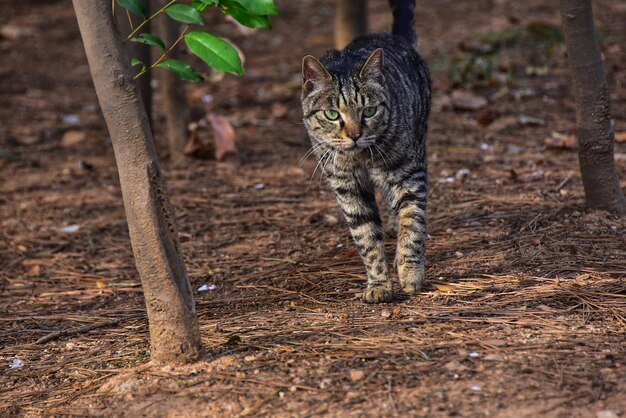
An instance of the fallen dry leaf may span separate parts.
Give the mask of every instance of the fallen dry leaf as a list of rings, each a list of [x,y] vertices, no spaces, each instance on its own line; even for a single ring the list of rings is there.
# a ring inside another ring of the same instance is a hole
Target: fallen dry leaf
[[[211,153],[211,147],[210,147],[198,138],[197,129],[193,129],[190,137],[185,146],[183,151],[184,155],[189,157],[200,158],[205,159],[210,157]]]
[[[210,112],[206,115],[205,119],[209,122],[213,130],[215,147],[215,156],[218,161],[223,161],[228,155],[237,154],[238,152],[236,145],[236,134],[234,129],[228,120],[224,117],[215,113]]]
[[[442,292],[461,291],[469,291],[480,290],[485,287],[479,285],[461,284],[433,284],[437,289]]]
[[[577,144],[576,137],[572,135],[563,134],[558,132],[552,132],[551,136],[546,138],[544,142],[548,147],[572,150],[577,148]]]
[[[276,102],[272,104],[271,109],[271,113],[274,118],[281,118],[286,117],[289,111],[289,107],[284,104],[279,102]]]
[[[364,378],[365,374],[362,370],[350,370],[350,377],[353,383],[361,380]]]
[[[68,130],[63,134],[61,143],[63,147],[68,148],[66,147],[71,147],[80,143],[84,142],[86,139],[86,133],[82,131],[74,130]]]
[[[514,116],[506,116],[497,119],[488,125],[487,129],[492,132],[498,132],[518,125],[518,118]]]
[[[482,108],[487,105],[487,99],[481,96],[476,95],[472,92],[461,90],[456,90],[452,92],[451,99],[452,104],[455,109],[460,110],[477,110]]]
[[[434,285],[439,291],[444,292],[450,292],[455,290],[455,287],[450,285],[444,284],[436,284]]]

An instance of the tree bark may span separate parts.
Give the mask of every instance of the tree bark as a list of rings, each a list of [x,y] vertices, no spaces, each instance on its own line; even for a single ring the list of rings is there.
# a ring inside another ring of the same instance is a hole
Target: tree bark
[[[335,48],[341,49],[348,45],[354,38],[367,34],[367,0],[336,0],[336,5],[334,27]]]
[[[151,80],[152,78],[150,70],[136,80],[145,109],[151,126],[152,126],[152,110],[153,106]],[[148,65],[151,63],[151,54],[150,45],[129,41],[125,43],[128,55],[132,58],[136,58]],[[126,10],[117,5],[115,11],[117,25],[121,33],[128,35],[132,30],[127,15]],[[150,32],[150,21],[144,26],[143,31]],[[149,2],[145,2],[145,6],[149,16]]]
[[[180,80],[172,71],[160,70],[158,74],[163,96],[163,109],[165,118],[168,146],[171,160],[175,162],[179,162],[183,160],[185,156],[183,151],[188,138],[187,126],[189,121],[189,109],[184,87]],[[157,20],[156,25],[157,33],[167,46],[171,45],[176,41],[179,36],[179,26],[174,20],[161,15]],[[171,58],[180,59],[179,49],[175,49],[169,54]],[[170,1],[164,0],[156,0],[156,4],[159,9],[167,4]]]
[[[591,0],[561,0],[561,15],[573,85],[573,91],[576,106],[577,134],[579,145],[579,162],[588,208],[605,210],[621,215],[626,214],[626,201],[620,186],[614,159],[614,132],[611,125],[609,92],[603,66],[593,18],[592,4]]]
[[[182,363],[194,361],[201,357],[203,352],[193,297],[179,245],[174,214],[169,202],[164,180],[161,173],[147,117],[131,74],[129,63],[120,37],[114,26],[110,6],[110,0],[73,0],[74,7],[99,102],[109,131],[118,168],[124,204],[135,261],[143,287],[149,322],[152,360],[159,363]]]

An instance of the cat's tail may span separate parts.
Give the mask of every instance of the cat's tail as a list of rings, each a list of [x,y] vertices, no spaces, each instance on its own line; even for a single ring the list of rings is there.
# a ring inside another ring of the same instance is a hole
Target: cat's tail
[[[415,0],[389,0],[390,6],[392,10],[393,18],[392,34],[400,36],[409,41],[413,46],[417,46],[418,37],[415,29],[414,18]]]

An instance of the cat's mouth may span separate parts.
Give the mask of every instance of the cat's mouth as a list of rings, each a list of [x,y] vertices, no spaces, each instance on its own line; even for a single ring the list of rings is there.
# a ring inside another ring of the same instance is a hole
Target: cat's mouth
[[[365,149],[373,145],[374,141],[366,141],[358,140],[355,142],[353,142],[345,144],[341,144],[338,148],[344,151],[348,151],[353,152],[360,150]]]

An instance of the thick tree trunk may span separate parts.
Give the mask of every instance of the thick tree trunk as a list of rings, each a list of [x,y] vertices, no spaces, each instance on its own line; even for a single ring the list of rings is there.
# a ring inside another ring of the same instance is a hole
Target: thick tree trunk
[[[169,203],[164,181],[159,167],[148,120],[133,79],[123,45],[113,23],[109,0],[73,0],[79,26],[96,91],[109,131],[117,163],[126,214],[135,261],[141,280],[145,297],[150,328],[151,358],[157,362],[180,363],[193,361],[201,357],[203,350],[201,344],[193,296],[180,250],[173,211]]]
[[[172,71],[160,70],[159,75],[160,86],[162,87],[165,120],[166,124],[166,132],[171,161],[178,162],[184,159],[184,155],[183,151],[188,138],[187,125],[189,121],[189,109],[184,87],[180,80]],[[172,45],[177,39],[180,33],[178,24],[174,20],[161,15],[157,20],[156,25],[157,33],[167,46]],[[170,58],[180,59],[179,49],[174,49],[170,54]],[[159,9],[170,2],[166,0],[156,0],[156,4]]]
[[[342,49],[357,37],[367,34],[367,0],[336,0],[335,20],[334,27],[335,48]]]
[[[144,105],[149,121],[152,127],[152,99],[151,72],[147,72],[136,80]],[[149,45],[135,42],[128,41],[125,45],[130,58],[135,58],[149,65],[151,62],[151,51]],[[121,33],[127,35],[132,31],[127,15],[126,10],[119,6],[116,6],[116,22]],[[143,31],[150,32],[150,21],[144,27]],[[149,2],[145,2],[145,6],[149,15]]]
[[[611,125],[609,93],[593,19],[592,0],[561,0],[561,15],[572,79],[576,105],[577,133],[579,144],[579,161],[582,179],[585,191],[587,204],[590,208],[605,210],[621,215],[626,214],[626,202],[618,180],[614,159],[614,132]]]

